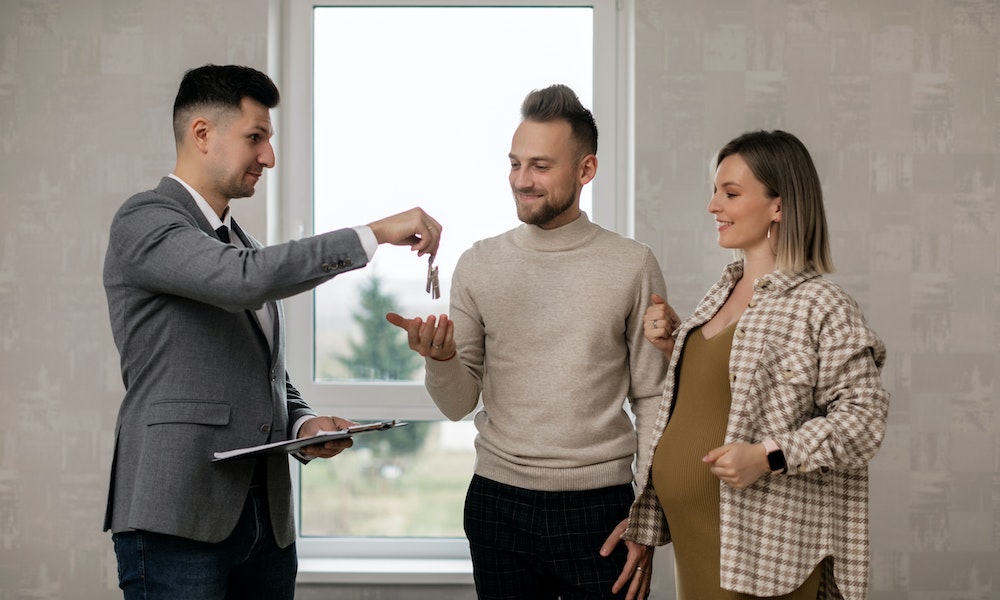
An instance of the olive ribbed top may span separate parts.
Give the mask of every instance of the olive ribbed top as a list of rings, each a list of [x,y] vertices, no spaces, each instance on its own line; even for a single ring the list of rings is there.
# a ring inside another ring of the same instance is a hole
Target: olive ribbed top
[[[682,352],[676,397],[672,415],[655,451],[652,463],[653,484],[669,525],[674,549],[677,596],[679,600],[745,600],[753,597],[720,588],[720,527],[719,523],[720,483],[701,459],[711,450],[723,445],[730,408],[729,357],[735,327],[734,323],[707,340],[699,328],[690,332]],[[788,600],[815,599],[821,570],[817,569],[799,589],[783,598]]]

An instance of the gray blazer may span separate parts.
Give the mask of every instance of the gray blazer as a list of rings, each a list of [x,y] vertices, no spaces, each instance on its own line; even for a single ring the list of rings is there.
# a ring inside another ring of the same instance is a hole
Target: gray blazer
[[[127,200],[117,212],[111,225],[103,276],[114,339],[120,354],[125,393],[116,423],[115,446],[104,529],[118,532],[137,528],[211,543],[225,539],[237,524],[249,487],[254,464],[253,460],[211,464],[212,452],[288,439],[290,426],[302,416],[315,414],[286,378],[281,299],[309,290],[340,273],[365,266],[368,259],[355,231],[346,229],[265,248],[233,224],[233,233],[242,237],[247,249],[221,242],[190,195],[179,182],[165,177],[155,190],[140,193]],[[268,494],[275,537],[281,548],[295,541],[288,458],[281,456],[268,459]],[[274,346],[271,350],[253,312],[266,304],[274,317]]]

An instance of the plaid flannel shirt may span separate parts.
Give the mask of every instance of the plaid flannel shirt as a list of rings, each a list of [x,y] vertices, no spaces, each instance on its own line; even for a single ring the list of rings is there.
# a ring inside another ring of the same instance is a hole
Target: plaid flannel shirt
[[[737,325],[729,361],[732,401],[724,442],[758,443],[770,437],[777,441],[785,455],[789,473],[766,476],[742,491],[720,483],[721,564],[720,579],[723,588],[757,596],[784,595],[800,585],[824,557],[824,581],[819,598],[857,600],[866,597],[869,566],[868,509],[868,465],[883,440],[888,410],[888,395],[880,383],[880,370],[885,361],[885,346],[867,324],[858,305],[839,286],[811,270],[791,275],[777,271],[755,280],[753,297]],[[651,457],[671,414],[681,349],[690,330],[709,321],[719,310],[742,275],[742,261],[732,262],[679,330],[649,451],[644,456]],[[653,489],[650,459],[637,469],[639,495],[632,509],[626,539],[649,545],[660,545],[670,542],[669,527]]]

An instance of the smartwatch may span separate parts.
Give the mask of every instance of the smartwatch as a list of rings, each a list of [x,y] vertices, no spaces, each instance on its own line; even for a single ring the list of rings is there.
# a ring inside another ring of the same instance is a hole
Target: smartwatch
[[[762,443],[765,449],[769,467],[772,473],[778,473],[782,474],[787,473],[787,465],[784,453],[778,445],[773,439],[765,439]]]

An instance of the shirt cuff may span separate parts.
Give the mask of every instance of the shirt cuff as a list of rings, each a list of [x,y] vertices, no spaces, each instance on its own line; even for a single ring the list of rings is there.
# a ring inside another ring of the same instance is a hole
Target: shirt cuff
[[[368,225],[352,227],[358,235],[361,243],[369,261],[371,261],[378,247],[378,243],[376,237]]]
[[[301,417],[293,424],[291,432],[291,439],[297,439],[300,430],[305,421],[315,417],[317,415],[308,415]],[[313,458],[304,455],[297,451],[293,455],[305,461],[309,461]]]

